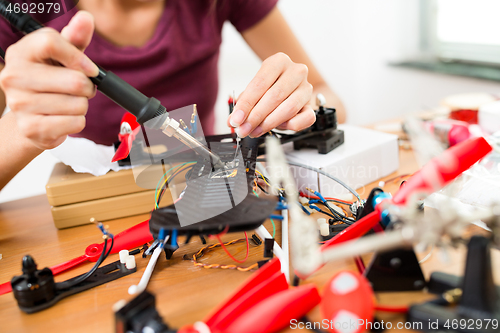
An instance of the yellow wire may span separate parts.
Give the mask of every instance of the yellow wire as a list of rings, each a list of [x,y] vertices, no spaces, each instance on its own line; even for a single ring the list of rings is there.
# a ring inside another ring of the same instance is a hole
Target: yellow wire
[[[267,182],[267,181],[263,174],[257,170],[254,171],[259,174],[267,185],[270,187],[272,186]]]
[[[188,163],[180,165],[175,171],[172,171],[171,175],[168,176],[163,183],[159,188],[159,189],[156,196],[155,205],[156,208],[159,208],[158,203],[158,199],[161,191],[161,187],[162,189],[168,181],[170,177],[170,176],[174,174],[178,171],[183,167],[191,165],[197,163],[195,162],[191,162],[193,163]]]

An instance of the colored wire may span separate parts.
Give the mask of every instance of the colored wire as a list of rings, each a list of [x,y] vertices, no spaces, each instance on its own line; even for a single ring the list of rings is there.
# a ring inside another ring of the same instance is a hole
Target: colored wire
[[[247,246],[247,250],[245,258],[243,260],[239,260],[233,257],[230,253],[226,248],[219,235],[215,235],[219,242],[222,248],[230,258],[234,261],[239,263],[243,263],[248,259],[249,253],[249,245],[248,236],[246,232],[244,232],[246,240]]]
[[[270,187],[271,187],[271,186],[267,179],[260,171],[256,170],[254,171],[259,174],[262,178],[260,179],[263,179],[266,184]]]
[[[272,218],[270,218],[271,223],[272,221],[273,231],[273,240],[275,237],[276,233],[276,229],[275,224]]]
[[[314,167],[309,166],[304,164],[291,161],[287,161],[288,164],[291,165],[300,167],[314,171],[327,177],[333,180],[345,188],[350,192],[357,198],[360,203],[362,202],[361,198],[357,192],[344,182],[336,177],[324,171]],[[263,159],[258,159],[255,161],[260,162],[264,162],[267,160]]]
[[[221,243],[215,243],[215,244],[204,247],[200,249],[197,253],[193,254],[192,259],[194,266],[201,267],[208,269],[232,269],[244,272],[252,270],[259,267],[257,263],[247,267],[242,267],[234,265],[209,264],[207,264],[198,262],[198,258],[199,259],[211,250],[218,247],[221,247]],[[245,239],[237,239],[228,242],[223,245],[227,246],[245,241]]]
[[[276,233],[276,229],[274,221],[271,217],[270,219],[271,223],[272,223],[273,229],[273,238],[275,238]],[[256,191],[252,189],[253,193],[257,196],[255,197],[259,197],[259,196]]]
[[[190,161],[192,162],[186,162],[179,165],[175,166],[171,168],[167,171],[165,173],[160,179],[157,185],[155,192],[155,209],[159,208],[158,207],[159,192],[159,188],[163,188],[168,181],[170,177],[171,176],[167,177],[165,176],[171,171],[176,168],[180,168],[175,171],[179,171],[183,166],[188,164],[192,164],[197,163],[194,161]],[[165,179],[161,187],[160,186],[161,183],[163,179]],[[175,173],[174,171],[173,174]]]
[[[163,188],[169,181],[175,177],[183,166],[187,164],[194,164],[197,162],[187,162],[172,168],[164,174],[162,178],[164,178],[167,173],[173,169],[177,167],[179,168],[177,170],[173,172],[171,176],[166,177],[164,182],[160,188]],[[158,186],[156,190],[157,191],[155,196],[156,198],[156,208],[158,208],[159,202]],[[160,181],[161,183],[161,178]]]
[[[326,201],[330,201],[335,202],[341,204],[350,205],[354,203],[355,202],[343,200],[337,198],[325,197]],[[300,191],[300,196],[310,199],[321,199],[317,196],[313,195],[304,193],[305,192]]]
[[[157,201],[156,202],[156,208],[159,208],[159,205],[163,196],[166,191],[169,184],[181,173],[186,170],[191,170],[193,169],[195,165],[187,165],[189,166],[184,166],[183,168],[178,170],[168,178],[167,185],[168,186],[162,187],[162,191],[161,191]],[[175,204],[180,198],[180,197],[174,202]]]
[[[257,183],[257,187],[263,192],[266,194],[269,194],[265,189],[261,187],[261,185]]]
[[[356,221],[355,220],[335,210],[326,203],[321,203],[326,207],[328,208],[331,213],[331,214],[335,216],[337,220],[345,222],[348,224],[352,224]]]

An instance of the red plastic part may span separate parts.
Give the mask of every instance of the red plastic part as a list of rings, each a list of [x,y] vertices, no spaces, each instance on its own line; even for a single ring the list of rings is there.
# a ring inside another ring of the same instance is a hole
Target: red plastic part
[[[376,210],[356,222],[323,244],[320,249],[322,251],[334,245],[347,241],[360,237],[365,234],[375,226],[380,220],[379,214]]]
[[[112,159],[112,162],[115,162],[119,160],[125,159],[129,155],[132,145],[134,139],[140,129],[139,125],[136,120],[136,117],[130,113],[126,112],[121,120],[120,131],[121,129],[121,125],[127,122],[133,132],[124,134],[120,133],[118,134],[119,140],[121,143],[117,149]]]
[[[405,203],[410,196],[418,192],[423,192],[429,194],[439,190],[490,152],[492,148],[482,136],[464,141],[448,149],[439,156],[433,159],[428,163],[419,171],[409,178],[392,199],[393,203],[400,205]]]
[[[347,271],[341,271],[334,276],[325,286],[321,303],[321,311],[324,319],[329,320],[329,332],[343,332],[343,330],[355,333],[365,331],[366,323],[373,320],[374,314],[374,294],[367,279],[363,276],[355,272]],[[363,323],[361,326],[361,319]]]
[[[112,159],[112,162],[115,162],[119,160],[125,159],[130,153],[130,152],[132,145],[133,138],[131,134],[119,134],[120,142],[121,142],[116,151]]]
[[[467,122],[471,124],[477,124],[478,122],[478,110],[460,109],[462,110],[455,110],[450,112],[449,117],[451,119]]]
[[[256,332],[263,333],[270,333],[279,331],[289,326],[292,319],[299,319],[314,308],[321,300],[317,288],[313,285],[309,284],[294,288],[284,290],[265,299],[248,310],[236,319],[220,333],[230,333],[234,332],[243,333],[252,333]]]
[[[121,232],[114,236],[114,244],[111,253],[116,253],[124,249],[129,250],[140,246],[153,240],[153,238],[149,230],[149,220],[147,220]],[[87,247],[84,255],[81,256],[51,267],[53,275],[57,275],[76,266],[77,266],[86,261],[96,262],[101,255],[104,243],[99,244],[92,244]],[[12,291],[10,281],[0,285],[0,295],[7,293]]]
[[[246,283],[224,302],[217,309],[214,313],[204,321],[210,328],[212,333],[221,332],[237,318],[246,311],[263,300],[279,292],[288,288],[288,284],[285,277],[280,271],[280,264],[278,260],[273,260],[258,271],[254,273],[248,282]]]

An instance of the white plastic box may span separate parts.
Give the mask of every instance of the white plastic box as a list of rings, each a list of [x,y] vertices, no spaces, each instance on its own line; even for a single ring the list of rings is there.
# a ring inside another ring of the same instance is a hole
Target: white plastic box
[[[345,143],[327,154],[321,155],[314,149],[308,149],[294,150],[292,143],[284,146],[285,153],[290,161],[297,162],[318,168],[340,179],[358,191],[360,195],[364,194],[364,186],[390,174],[399,168],[399,149],[397,136],[360,127],[345,125],[341,125],[337,127],[345,132]],[[331,179],[312,171],[297,167],[293,167],[292,172],[297,184],[302,191],[307,187],[317,190],[324,196],[338,197],[349,192]]]

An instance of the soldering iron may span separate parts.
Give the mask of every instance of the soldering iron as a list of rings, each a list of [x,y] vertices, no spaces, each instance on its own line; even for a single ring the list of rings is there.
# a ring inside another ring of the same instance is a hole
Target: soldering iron
[[[175,119],[170,118],[166,108],[162,105],[158,99],[151,97],[149,98],[113,73],[105,70],[96,64],[99,69],[99,75],[90,79],[103,94],[136,117],[139,124],[144,124],[147,122],[146,126],[153,129],[158,129],[170,137],[173,136],[205,158],[212,161],[214,167],[219,168],[224,166],[220,158],[192,136],[181,128]],[[6,19],[9,23],[24,34],[28,34],[44,27],[41,23],[37,21],[28,14],[22,12],[16,13],[13,9],[8,9],[11,2],[4,0],[0,0],[0,15]]]

